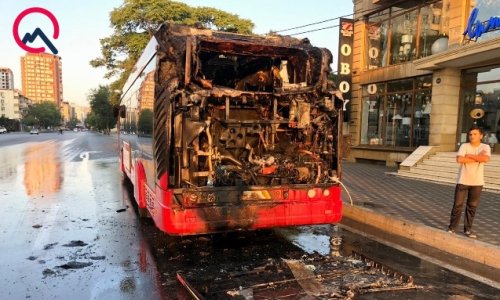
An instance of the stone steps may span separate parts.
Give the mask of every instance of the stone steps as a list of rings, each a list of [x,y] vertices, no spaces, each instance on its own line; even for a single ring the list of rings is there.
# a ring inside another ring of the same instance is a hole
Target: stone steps
[[[456,178],[458,169],[458,165],[456,162],[456,152],[437,152],[437,153],[408,168],[400,168],[395,175],[408,178],[453,184],[456,184]],[[500,155],[492,155],[491,159],[485,166],[485,189],[487,190],[500,192]]]

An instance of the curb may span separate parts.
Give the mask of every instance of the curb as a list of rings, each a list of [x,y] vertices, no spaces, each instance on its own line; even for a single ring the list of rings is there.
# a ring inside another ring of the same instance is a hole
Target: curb
[[[343,205],[343,216],[359,223],[374,227],[383,231],[406,238],[449,253],[461,257],[495,268],[500,269],[500,247],[476,240],[448,233],[444,230],[440,230],[427,226],[392,217],[386,216],[368,209],[354,206]]]

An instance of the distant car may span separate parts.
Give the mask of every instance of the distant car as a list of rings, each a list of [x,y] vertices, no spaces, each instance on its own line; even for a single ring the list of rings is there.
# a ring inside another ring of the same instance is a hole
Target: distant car
[[[0,134],[7,133],[7,129],[5,127],[1,126],[0,127]]]
[[[31,128],[30,135],[33,134],[37,134],[38,135],[39,134],[39,130],[35,128],[33,128],[32,130]]]

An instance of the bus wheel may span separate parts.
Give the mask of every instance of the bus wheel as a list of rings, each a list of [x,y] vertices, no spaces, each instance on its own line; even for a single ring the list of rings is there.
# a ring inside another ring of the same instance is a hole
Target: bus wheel
[[[138,207],[138,214],[140,218],[148,218],[150,217],[149,210],[148,212],[147,208],[142,208]]]
[[[146,206],[147,205],[146,200],[146,183],[143,176],[138,181],[138,197],[137,202],[138,214],[140,218],[144,218],[149,217],[149,213]],[[145,207],[141,207],[141,203],[143,206]]]
[[[123,163],[124,159],[123,154],[123,150],[120,150],[120,159],[119,164],[120,162],[120,168],[121,178],[123,182],[125,182],[129,180],[129,178],[125,170],[124,164]]]

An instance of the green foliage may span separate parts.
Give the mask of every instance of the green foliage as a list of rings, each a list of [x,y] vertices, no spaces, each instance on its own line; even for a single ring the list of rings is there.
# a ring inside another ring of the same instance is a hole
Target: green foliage
[[[1,126],[5,127],[8,131],[9,132],[14,131],[18,131],[19,129],[19,121],[14,119],[10,119],[3,116],[1,117],[0,118],[0,126]]]
[[[27,125],[39,127],[44,128],[57,126],[61,124],[61,116],[60,112],[55,103],[51,102],[43,102],[41,103],[32,105],[28,110],[26,115],[23,120],[23,123]]]
[[[140,112],[138,120],[138,128],[139,134],[148,136],[152,134],[153,128],[153,111],[150,109],[145,109]]]
[[[77,119],[78,118],[72,117],[68,122],[67,124],[68,128],[72,129],[78,126],[76,125],[81,122]]]
[[[214,8],[202,7],[192,7],[183,3],[167,0],[124,0],[124,4],[110,12],[110,22],[114,30],[113,34],[100,40],[101,46],[101,57],[94,59],[89,63],[94,67],[104,67],[108,70],[106,77],[108,78],[119,75],[120,89],[132,68],[150,39],[160,26],[166,22],[189,25],[200,24],[207,28],[216,30],[250,34],[254,26],[250,20],[241,18],[237,15],[228,13]],[[115,104],[116,100],[112,99]]]
[[[98,88],[91,90],[88,100],[89,100],[90,104],[91,111],[87,119],[87,123],[92,127],[98,130],[109,131],[110,128],[113,128],[116,123],[117,119],[113,115],[113,107],[110,101],[110,92],[108,86],[99,86]]]
[[[332,81],[338,85],[339,81],[339,77],[338,73],[331,72],[328,76],[328,80]]]
[[[28,115],[23,118],[23,122],[25,125],[32,126],[38,125],[37,117],[36,119],[34,116]]]

